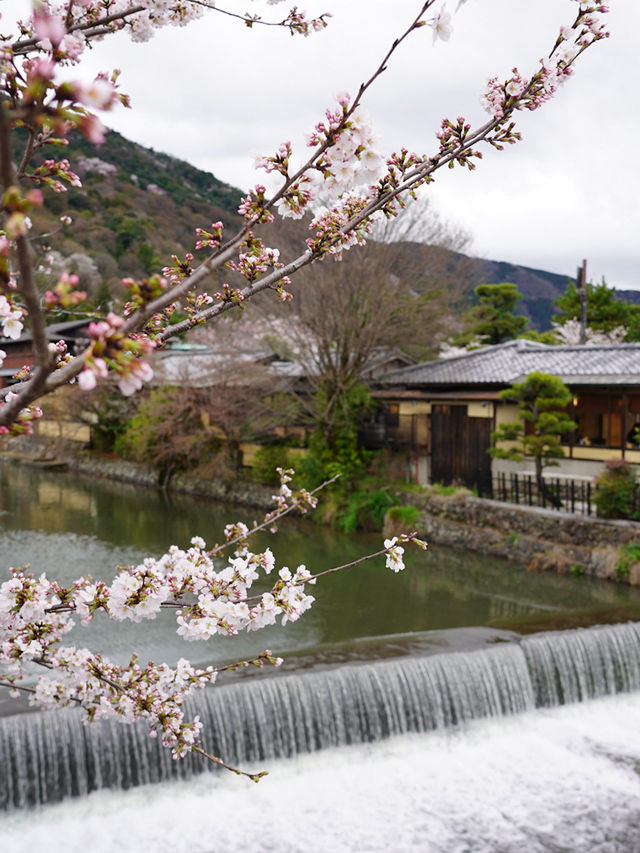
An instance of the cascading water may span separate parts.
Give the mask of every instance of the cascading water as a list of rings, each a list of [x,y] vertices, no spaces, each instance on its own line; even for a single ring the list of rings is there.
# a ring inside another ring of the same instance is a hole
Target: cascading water
[[[629,624],[534,636],[482,650],[393,660],[284,677],[251,680],[202,692],[191,702],[190,713],[198,713],[204,724],[206,749],[252,771],[259,762],[350,744],[382,740],[393,735],[447,728],[478,718],[512,715],[541,706],[551,706],[640,689],[640,624]],[[144,727],[113,724],[81,725],[76,711],[19,715],[0,721],[0,766],[6,769],[0,780],[0,807],[7,809],[55,801],[105,787],[122,788],[174,778],[185,778],[203,769],[203,761],[189,758],[176,763],[146,732]]]

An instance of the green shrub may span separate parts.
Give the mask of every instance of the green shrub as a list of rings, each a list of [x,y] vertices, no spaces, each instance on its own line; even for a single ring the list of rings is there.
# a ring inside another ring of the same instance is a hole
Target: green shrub
[[[393,522],[399,522],[407,526],[412,526],[416,524],[420,516],[420,511],[418,507],[411,505],[406,506],[392,506],[388,511],[388,517]]]
[[[605,518],[638,518],[638,512],[636,506],[636,498],[637,482],[634,467],[624,460],[610,460],[605,463],[605,469],[596,480],[595,502],[598,516]]]
[[[337,525],[343,532],[350,533],[357,529],[372,531],[381,531],[385,515],[393,503],[393,499],[385,489],[379,489],[371,492],[357,491],[349,494],[346,510],[337,517]]]
[[[627,578],[632,564],[640,561],[640,543],[627,543],[620,548],[620,556],[615,568],[616,575],[621,578]]]
[[[276,468],[287,468],[291,467],[291,462],[286,447],[276,444],[262,446],[256,453],[253,460],[252,473],[252,479],[261,484],[272,486],[277,486],[280,482],[280,478]]]
[[[569,567],[569,572],[572,576],[579,577],[583,576],[585,572],[584,565],[580,563],[579,564],[575,564]]]

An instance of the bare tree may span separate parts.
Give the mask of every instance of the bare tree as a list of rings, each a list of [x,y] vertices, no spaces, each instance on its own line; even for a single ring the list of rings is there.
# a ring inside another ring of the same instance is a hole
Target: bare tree
[[[301,364],[315,396],[301,400],[314,424],[330,436],[339,422],[349,417],[350,393],[357,384],[384,371],[385,363],[392,363],[394,351],[418,358],[427,357],[436,351],[439,341],[450,334],[456,322],[452,308],[460,297],[462,284],[470,273],[469,259],[460,252],[471,243],[468,233],[442,221],[428,204],[424,203],[377,227],[373,239],[366,246],[353,249],[340,261],[313,265],[301,274],[294,289],[295,299],[286,308],[288,318],[281,342]]]

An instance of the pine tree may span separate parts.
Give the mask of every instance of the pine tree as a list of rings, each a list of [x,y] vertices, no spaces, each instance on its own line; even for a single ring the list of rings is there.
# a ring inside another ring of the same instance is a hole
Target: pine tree
[[[571,392],[559,378],[549,374],[535,372],[528,375],[525,380],[500,393],[500,399],[506,403],[518,403],[520,422],[502,424],[492,434],[493,447],[489,451],[492,457],[520,461],[526,456],[534,457],[535,473],[539,494],[555,502],[545,485],[543,478],[543,468],[559,464],[555,460],[565,456],[560,440],[561,436],[576,429],[577,425],[565,412],[572,399]],[[507,449],[498,445],[504,442],[517,442]],[[526,423],[531,424],[532,430],[526,430]]]

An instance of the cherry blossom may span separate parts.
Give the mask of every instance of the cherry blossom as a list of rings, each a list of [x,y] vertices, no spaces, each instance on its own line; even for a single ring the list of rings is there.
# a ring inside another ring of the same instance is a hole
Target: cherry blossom
[[[0,391],[0,433],[29,434],[42,412],[36,401],[70,381],[86,392],[112,374],[123,394],[133,394],[153,377],[146,357],[171,335],[184,333],[268,289],[287,302],[291,278],[310,263],[340,258],[345,250],[367,241],[378,218],[396,216],[444,168],[476,169],[487,145],[499,150],[521,139],[515,123],[519,111],[540,109],[572,74],[582,53],[608,35],[603,20],[609,5],[598,0],[580,2],[572,23],[561,28],[532,72],[514,67],[506,79],[492,77],[481,100],[490,118],[475,128],[465,117],[443,118],[428,150],[381,152],[362,102],[403,42],[431,27],[433,42],[450,40],[452,16],[434,0],[424,0],[354,96],[342,90],[312,128],[300,153],[287,138],[272,154],[257,157],[256,166],[270,175],[274,191],[259,182],[240,201],[241,226],[224,235],[221,221],[196,230],[194,249],[146,279],[124,278],[128,301],[121,315],[110,313],[88,325],[89,343],[80,355],[71,357],[63,344],[51,344],[45,333],[49,309],[78,305],[84,297],[74,276],[66,271],[43,297],[36,287],[29,243],[33,210],[44,203],[43,188],[59,193],[82,184],[70,161],[61,155],[48,156],[50,143],[63,148],[71,131],[78,130],[92,143],[101,144],[107,131],[97,113],[130,104],[115,71],[84,78],[83,55],[93,42],[123,31],[135,42],[148,40],[160,26],[184,26],[206,13],[231,15],[248,27],[277,26],[304,37],[328,25],[328,15],[309,18],[294,6],[279,21],[189,0],[141,0],[136,6],[121,0],[79,0],[73,3],[41,0],[30,19],[17,26],[18,37],[0,36],[0,144],[2,152],[21,149],[18,157],[3,156],[0,162],[0,329],[4,337],[17,340],[29,318],[36,364],[17,373],[18,383]],[[163,610],[173,612],[177,634],[191,642],[297,620],[314,604],[309,589],[323,576],[378,556],[393,573],[403,569],[405,544],[427,547],[413,535],[389,538],[376,554],[313,573],[305,566],[281,566],[271,550],[253,551],[250,536],[262,529],[276,530],[279,519],[294,509],[304,513],[316,506],[316,494],[292,489],[292,471],[284,469],[272,512],[252,528],[239,522],[225,527],[223,542],[208,549],[203,538],[194,536],[186,549],[174,545],[165,553],[119,569],[111,584],[84,575],[67,588],[18,566],[0,586],[0,682],[29,693],[33,704],[47,709],[79,704],[89,722],[104,717],[129,723],[141,718],[177,759],[195,751],[224,766],[222,758],[205,754],[199,742],[200,721],[184,719],[183,700],[191,692],[213,683],[222,669],[197,669],[181,658],[175,667],[141,662],[135,654],[125,666],[67,641],[76,620],[89,625],[95,618],[137,622],[155,618]],[[278,217],[302,218],[307,215],[309,232],[297,255],[288,260],[262,239],[261,228]],[[224,281],[210,294],[207,281],[229,269],[242,278],[242,287]],[[254,658],[230,667],[278,665],[281,661],[268,650]],[[170,323],[179,309],[186,319]]]
[[[451,36],[452,32],[451,15],[445,11],[444,12],[444,6],[429,25],[433,27],[433,44],[439,39],[447,42]]]
[[[0,294],[0,324],[3,336],[15,340],[19,338],[22,333],[23,327],[22,318],[24,313],[18,308],[14,307],[13,298]]]
[[[304,564],[294,570],[281,566],[270,590],[254,596],[252,584],[275,569],[275,558],[270,549],[257,553],[249,550],[250,535],[296,508],[314,505],[313,496],[303,491],[295,493],[290,489],[291,472],[282,470],[281,492],[275,497],[276,509],[251,530],[240,521],[224,529],[225,543],[208,550],[203,538],[195,536],[186,550],[173,546],[159,558],[149,557],[137,565],[121,567],[110,585],[83,576],[64,588],[43,574],[36,576],[23,569],[13,568],[9,579],[0,584],[0,681],[30,694],[30,703],[49,710],[71,704],[81,706],[88,721],[108,718],[125,722],[146,719],[152,736],[158,736],[176,759],[199,749],[200,720],[185,720],[182,704],[185,697],[195,690],[215,682],[220,669],[195,669],[182,657],[174,669],[165,664],[141,663],[135,654],[125,667],[85,648],[63,644],[74,625],[76,615],[85,626],[98,617],[137,622],[155,618],[164,607],[174,611],[178,635],[188,641],[202,641],[218,634],[233,635],[242,630],[257,631],[280,620],[282,624],[299,619],[315,601],[304,589],[329,572],[346,569],[369,557],[313,575]],[[402,568],[403,549],[396,538],[385,541],[385,549],[372,556],[386,555],[386,563],[394,572]],[[240,661],[232,667],[278,665],[282,661],[267,650],[251,661]],[[401,539],[424,545],[412,536]],[[221,564],[223,551],[232,549]]]
[[[385,549],[387,550],[386,566],[396,573],[405,569],[405,567],[403,559],[404,549],[397,544],[398,540],[396,536],[391,539],[385,539],[384,542]]]

